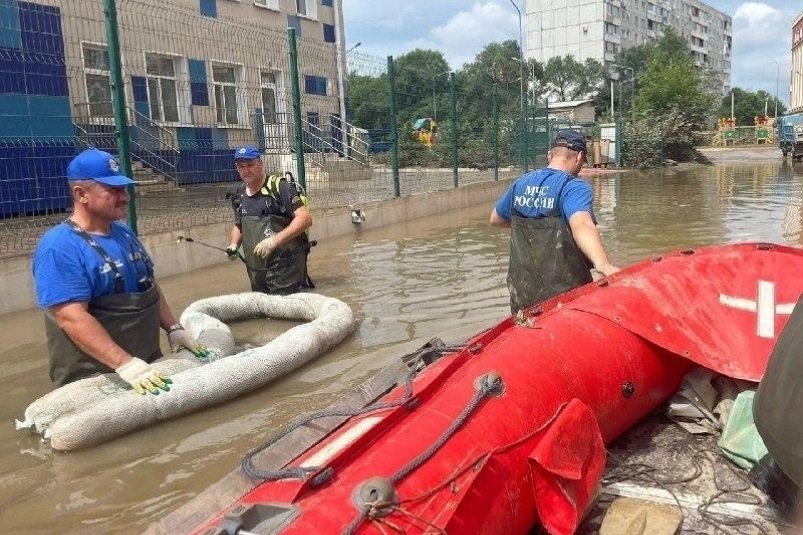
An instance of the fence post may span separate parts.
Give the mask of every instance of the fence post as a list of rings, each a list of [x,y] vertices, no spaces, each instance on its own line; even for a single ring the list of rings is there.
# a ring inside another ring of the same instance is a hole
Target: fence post
[[[458,168],[459,164],[458,143],[459,131],[457,113],[457,103],[455,74],[453,70],[450,74],[451,119],[452,121],[453,139],[452,155],[453,161],[453,184],[456,189],[459,185]]]
[[[523,146],[524,156],[523,154],[524,173],[528,173],[529,161],[529,138],[530,136],[528,122],[529,109],[528,98],[525,97],[522,102],[523,106],[522,112],[523,118],[524,142]]]
[[[302,125],[302,114],[299,83],[299,76],[296,32],[295,28],[287,28],[290,61],[292,101],[296,150],[296,163],[297,179],[302,188],[306,189],[305,163],[304,156],[304,145]]]
[[[497,84],[495,81],[492,86],[492,99],[493,121],[493,140],[494,162],[494,180],[499,181],[499,141],[498,118],[497,91]]]
[[[388,90],[390,113],[390,132],[392,156],[391,160],[394,189],[394,196],[399,198],[400,194],[399,159],[399,146],[397,120],[397,110],[395,84],[395,73],[393,60],[393,56],[388,56],[387,60],[388,80]]]
[[[125,88],[123,79],[116,8],[115,0],[104,0],[104,16],[108,47],[110,74],[110,84],[115,122],[119,164],[121,173],[126,176],[133,177],[130,149],[130,137],[126,109]],[[134,234],[138,234],[137,223],[136,200],[136,191],[134,185],[129,185],[127,189],[130,197],[128,208],[128,223]]]

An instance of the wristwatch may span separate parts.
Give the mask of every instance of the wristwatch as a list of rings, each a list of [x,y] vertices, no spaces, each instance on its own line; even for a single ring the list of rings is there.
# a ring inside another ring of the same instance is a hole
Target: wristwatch
[[[179,330],[183,330],[185,328],[179,323],[175,323],[167,328],[166,333],[169,334]]]

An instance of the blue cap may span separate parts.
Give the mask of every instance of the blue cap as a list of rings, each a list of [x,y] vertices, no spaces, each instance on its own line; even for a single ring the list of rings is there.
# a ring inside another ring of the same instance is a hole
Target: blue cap
[[[68,181],[87,180],[93,180],[111,186],[120,187],[136,183],[133,180],[120,174],[119,169],[119,165],[114,156],[107,152],[92,148],[85,150],[76,156],[69,164],[67,168],[67,175]]]
[[[552,144],[552,147],[564,147],[577,152],[584,152],[587,156],[587,150],[586,139],[583,133],[576,130],[565,129],[563,130],[559,130]]]
[[[261,155],[261,151],[257,147],[250,145],[238,149],[234,151],[234,161],[241,160],[250,160],[259,158]]]

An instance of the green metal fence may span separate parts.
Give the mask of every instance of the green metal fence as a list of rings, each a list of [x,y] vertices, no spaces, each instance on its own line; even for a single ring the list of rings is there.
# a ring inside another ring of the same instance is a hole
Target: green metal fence
[[[545,105],[526,101],[527,122],[522,119],[520,80],[494,72],[478,77],[440,65],[412,67],[410,61],[345,52],[337,26],[339,2],[304,2],[306,13],[282,12],[279,1],[229,2],[206,0],[170,3],[153,0],[38,0],[31,2],[0,0],[0,256],[29,254],[43,230],[65,218],[70,208],[65,172],[68,161],[89,145],[118,154],[137,182],[132,199],[131,223],[143,234],[231,220],[231,210],[225,194],[238,180],[232,161],[233,149],[249,143],[263,148],[269,172],[290,172],[306,187],[313,208],[342,206],[517,176],[525,166],[542,165],[554,124]]]

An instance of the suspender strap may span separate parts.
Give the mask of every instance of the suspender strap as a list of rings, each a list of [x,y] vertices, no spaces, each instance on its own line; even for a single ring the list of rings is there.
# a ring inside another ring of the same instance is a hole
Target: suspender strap
[[[123,277],[115,263],[108,254],[92,236],[82,229],[73,221],[68,219],[66,222],[78,235],[86,241],[88,245],[94,249],[101,257],[114,274],[114,289],[115,293],[124,293],[125,289],[125,282]]]

